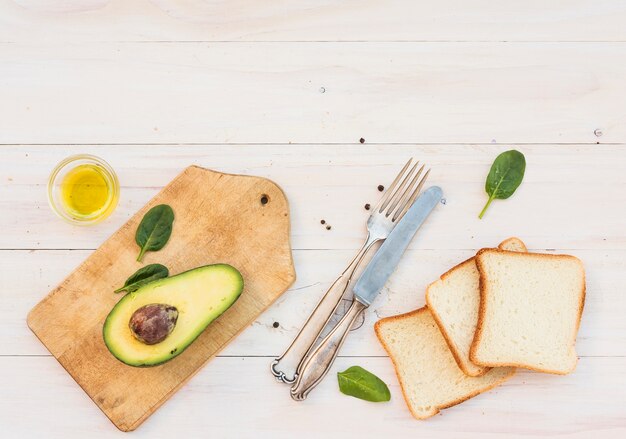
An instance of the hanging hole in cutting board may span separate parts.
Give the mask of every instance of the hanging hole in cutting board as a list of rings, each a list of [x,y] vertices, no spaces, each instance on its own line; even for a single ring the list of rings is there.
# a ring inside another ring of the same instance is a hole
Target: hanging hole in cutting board
[[[265,194],[262,194],[260,200],[261,204],[264,205],[268,204],[269,202],[269,196]]]

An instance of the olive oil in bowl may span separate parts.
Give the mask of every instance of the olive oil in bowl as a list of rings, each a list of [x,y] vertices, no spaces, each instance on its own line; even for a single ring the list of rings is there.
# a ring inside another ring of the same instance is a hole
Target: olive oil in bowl
[[[116,207],[119,196],[119,183],[113,170],[106,162],[94,156],[83,155],[70,157],[59,163],[51,175],[48,187],[48,192],[50,204],[55,213],[62,218],[72,223],[85,225],[99,222],[111,214]]]

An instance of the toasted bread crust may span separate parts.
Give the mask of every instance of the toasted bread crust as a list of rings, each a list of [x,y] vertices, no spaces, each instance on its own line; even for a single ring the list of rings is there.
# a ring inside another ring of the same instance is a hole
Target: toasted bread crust
[[[488,391],[501,384],[515,374],[515,369],[512,369],[511,373],[502,377],[500,380],[496,381],[483,389],[472,392],[447,404],[433,407],[433,411],[429,412],[428,416],[421,416],[414,411],[406,392],[405,385],[402,379],[399,368],[390,349],[380,332],[380,326],[387,322],[401,319],[417,315],[421,313],[430,311],[427,305],[419,309],[402,314],[381,319],[375,323],[374,327],[377,337],[391,360],[397,377],[400,384],[401,390],[407,406],[413,417],[419,420],[426,419],[435,415],[442,409],[448,408],[459,404],[480,394]]]
[[[510,237],[503,241],[498,245],[498,249],[505,250],[508,243],[515,242],[521,246],[524,252],[528,252],[528,249],[525,244],[520,238],[514,237]]]
[[[456,265],[441,275],[439,279],[444,280],[451,275],[451,273],[458,269],[463,267],[464,266],[473,262],[475,257],[471,257]]]
[[[581,260],[572,255],[558,254],[528,253],[513,252],[499,249],[483,248],[476,255],[476,262],[480,276],[480,299],[479,313],[477,327],[470,349],[470,360],[475,364],[487,367],[504,367],[509,366],[522,368],[535,371],[560,375],[566,375],[572,372],[576,368],[577,360],[571,368],[565,371],[538,368],[533,365],[520,363],[505,363],[480,361],[476,356],[476,352],[477,346],[481,343],[485,316],[487,312],[486,295],[486,280],[480,256],[486,252],[503,253],[516,255],[516,257],[528,257],[529,254],[535,257],[545,257],[550,258],[559,257],[577,260],[581,271],[583,282],[583,287],[580,296],[578,315],[578,320],[572,338],[571,346],[574,356],[576,356],[575,347],[576,338],[582,317],[586,293],[586,279],[583,265]]]

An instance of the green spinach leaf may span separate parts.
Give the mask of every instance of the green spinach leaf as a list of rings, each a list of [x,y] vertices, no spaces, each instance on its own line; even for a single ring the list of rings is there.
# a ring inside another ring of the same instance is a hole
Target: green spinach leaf
[[[514,193],[523,180],[526,164],[524,155],[520,152],[516,150],[510,150],[500,154],[495,160],[492,165],[486,180],[485,189],[489,197],[488,201],[479,215],[481,219],[494,199],[507,199]]]
[[[168,268],[160,264],[151,264],[137,270],[136,272],[127,279],[123,287],[117,289],[113,292],[118,293],[124,291],[131,293],[135,291],[146,284],[159,279],[168,277],[169,273]]]
[[[351,396],[368,401],[375,402],[384,402],[389,401],[391,397],[390,392],[386,384],[376,376],[359,366],[352,366],[344,371],[337,373],[339,388],[342,393]]]
[[[141,261],[146,251],[157,251],[164,247],[170,237],[172,230],[172,226],[174,219],[174,213],[172,209],[169,205],[162,204],[154,207],[147,212],[143,218],[136,232],[135,239],[140,248],[140,252],[137,261]]]

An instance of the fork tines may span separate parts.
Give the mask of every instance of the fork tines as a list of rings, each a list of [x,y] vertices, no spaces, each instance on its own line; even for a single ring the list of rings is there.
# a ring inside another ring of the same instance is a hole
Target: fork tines
[[[391,221],[396,222],[403,216],[418,196],[429,174],[430,168],[424,172],[425,165],[417,161],[411,166],[413,160],[411,157],[389,187],[376,207],[374,212],[381,213],[385,211],[385,217],[391,217]]]

